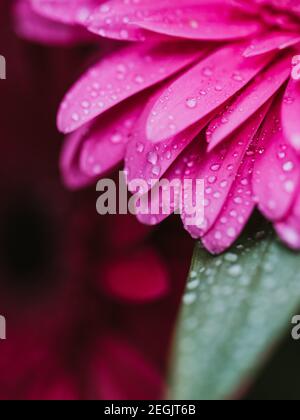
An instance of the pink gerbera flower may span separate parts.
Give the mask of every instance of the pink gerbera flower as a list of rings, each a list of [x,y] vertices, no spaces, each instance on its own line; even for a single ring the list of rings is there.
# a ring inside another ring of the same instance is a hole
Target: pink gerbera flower
[[[206,218],[203,226],[186,226],[194,238],[201,238],[207,249],[214,253],[222,252],[236,240],[256,206],[274,225],[281,238],[293,248],[300,249],[300,164],[299,160],[300,142],[300,47],[300,0],[113,0],[106,2],[98,0],[23,0],[18,3],[36,18],[47,19],[51,26],[55,22],[65,29],[81,35],[83,28],[94,35],[126,42],[125,46],[116,43],[115,49],[91,66],[67,94],[61,105],[58,116],[58,128],[68,135],[62,155],[61,166],[66,184],[72,187],[79,187],[91,182],[124,160],[129,179],[142,178],[149,182],[153,177],[176,178],[201,178],[205,180],[206,204]],[[162,214],[159,218],[139,216],[146,223],[157,223],[168,216]]]

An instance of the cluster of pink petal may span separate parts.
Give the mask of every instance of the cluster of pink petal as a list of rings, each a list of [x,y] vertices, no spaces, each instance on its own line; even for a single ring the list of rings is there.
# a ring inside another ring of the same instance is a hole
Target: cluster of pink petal
[[[300,0],[113,0],[20,0],[17,6],[20,31],[27,37],[45,40],[48,20],[49,26],[56,25],[73,40],[87,41],[87,34],[93,43],[104,38],[114,40],[110,53],[100,57],[69,91],[61,105],[58,116],[58,128],[68,135],[62,155],[61,166],[66,183],[73,189],[88,184],[124,160],[129,180],[140,177],[148,182],[152,177],[176,178],[201,178],[205,180],[205,223],[200,226],[185,226],[194,238],[201,238],[207,249],[214,253],[222,252],[236,240],[256,206],[273,223],[281,238],[294,249],[300,249],[300,118]],[[144,223],[157,224],[168,215],[162,214],[158,217],[139,216]],[[42,34],[35,23],[26,33],[32,19],[43,19]]]

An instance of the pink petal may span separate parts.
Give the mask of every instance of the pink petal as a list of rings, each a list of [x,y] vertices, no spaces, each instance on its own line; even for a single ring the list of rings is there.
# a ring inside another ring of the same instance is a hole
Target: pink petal
[[[159,299],[166,295],[169,289],[167,269],[158,254],[150,249],[146,248],[121,258],[114,257],[113,261],[108,261],[106,267],[101,269],[99,285],[105,288],[108,293],[112,296],[123,300],[137,302],[148,302]]]
[[[260,6],[257,4],[253,2],[249,2],[248,0],[233,0],[229,1],[230,4],[234,4],[237,8],[238,7],[245,12],[251,14],[255,14],[259,12],[260,10]]]
[[[279,104],[275,104],[273,110],[268,116],[261,130],[259,150],[255,158],[255,162],[253,180],[253,187],[254,193],[257,198],[259,208],[266,217],[274,221],[278,221],[284,218],[290,210],[296,193],[296,188],[300,179],[300,165],[296,154],[283,135],[279,117]]]
[[[136,3],[134,2],[125,2],[121,0],[110,0],[97,9],[91,14],[87,24],[89,31],[104,37],[115,39],[137,41],[143,41],[151,35],[136,25],[132,24],[132,21],[137,13],[142,16],[147,15],[150,9],[158,6],[155,2],[147,0],[143,0]]]
[[[109,111],[97,119],[89,131],[85,134],[81,151],[80,160],[80,168],[83,173],[90,177],[100,176],[113,168],[123,161],[125,155],[126,147],[132,129],[144,106],[145,98],[143,96],[133,98],[122,103],[114,109]]]
[[[223,113],[212,121],[207,130],[207,140],[210,142],[209,149],[210,150],[231,134],[251,116],[255,112],[273,96],[276,92],[288,78],[290,74],[289,63],[290,65],[290,57],[285,57],[284,59],[278,60],[275,64],[271,64],[266,70],[261,73],[226,107]]]
[[[152,180],[161,178],[177,158],[196,136],[207,124],[209,120],[204,120],[173,137],[162,142],[155,144],[146,138],[146,122],[153,106],[157,99],[166,88],[162,87],[151,98],[134,128],[127,148],[125,162],[126,171],[128,175],[128,180],[131,181],[138,178],[145,180],[150,187]]]
[[[208,154],[202,154],[199,162],[195,165],[194,178],[199,179],[203,179],[205,183],[205,220],[204,224],[200,226],[192,225],[186,225],[186,215],[184,211],[182,218],[186,228],[191,235],[195,238],[203,237],[214,225],[219,217],[231,191],[241,165],[247,156],[252,156],[253,151],[250,145],[260,126],[269,108],[269,104],[267,104],[260,110],[235,133],[233,134],[228,143],[221,145]]]
[[[251,42],[250,46],[248,46],[244,52],[244,57],[251,57],[271,52],[277,50],[285,49],[295,44],[300,42],[299,34],[295,33],[283,32],[282,31],[278,32],[276,31],[272,32],[268,31],[268,32],[255,39]]]
[[[219,38],[225,37],[226,38],[239,38],[257,31],[258,23],[244,19],[237,13],[246,10],[238,4],[233,6],[233,2],[229,1],[227,7],[224,1],[216,0],[172,0],[161,0],[158,2],[150,0],[140,0],[137,2],[125,2],[121,0],[113,0],[104,4],[91,15],[88,24],[88,29],[94,33],[114,39],[140,41],[151,37],[151,33],[142,28],[144,25],[152,31],[164,33],[168,35],[182,36],[185,38],[214,38],[217,36],[212,33],[212,24],[217,25]],[[180,27],[177,22],[175,28],[173,23],[173,27],[165,29],[162,25],[166,19],[180,15],[185,19],[180,21],[181,25]],[[222,19],[215,14],[215,10],[221,6]],[[203,22],[202,29],[198,28],[194,28],[194,25]],[[211,22],[209,35],[205,29]],[[197,16],[198,22],[194,21]],[[223,31],[221,34],[221,27]]]
[[[219,254],[223,252],[231,246],[232,246],[243,230],[247,222],[251,216],[255,206],[252,196],[251,182],[253,169],[253,162],[252,157],[246,157],[245,161],[242,165],[233,184],[225,204],[214,226],[204,237],[202,241],[207,250],[214,254]]]
[[[299,82],[291,79],[286,90],[284,98],[282,102],[282,124],[284,132],[286,139],[292,146],[297,152],[300,152],[300,122],[299,118],[300,114],[300,87]]]
[[[141,137],[137,136],[138,131],[134,131],[134,136],[131,140],[128,146],[126,156],[126,171],[128,174],[129,181],[139,178],[145,180],[150,188],[151,180],[161,178],[176,159],[201,130],[202,126],[198,127],[192,127],[184,132],[168,140],[155,145],[145,139],[145,134]]]
[[[291,212],[285,220],[278,222],[275,226],[277,232],[284,242],[293,249],[300,250],[300,195],[298,190],[297,198],[295,203]]]
[[[66,137],[62,150],[60,160],[60,168],[64,183],[68,188],[72,189],[76,189],[84,187],[90,185],[93,181],[95,177],[88,176],[81,171],[79,162],[82,145],[85,138],[90,129],[90,126],[86,126],[79,129],[73,133]]]
[[[242,48],[239,44],[220,49],[193,67],[191,70],[187,71],[173,83],[169,87],[166,91],[153,107],[152,114],[148,119],[147,130],[147,137],[154,141],[172,137],[206,116],[229,99],[247,84],[270,60],[272,56],[262,56],[250,59],[246,59],[242,57]]]
[[[202,40],[218,40],[239,39],[255,34],[260,28],[260,23],[256,20],[247,19],[241,12],[234,7],[226,3],[214,2],[210,0],[200,5],[196,4],[192,6],[187,7],[182,4],[178,7],[174,7],[174,2],[170,2],[169,8],[164,9],[145,17],[136,18],[133,22],[137,24],[142,28],[165,35],[184,38]]]
[[[101,0],[30,0],[32,6],[35,11],[46,18],[54,20],[58,22],[69,24],[83,24],[86,20],[90,14],[101,2]]]
[[[27,0],[17,0],[14,6],[15,29],[20,36],[30,41],[34,41],[48,45],[70,45],[85,42],[90,38],[87,33],[79,28],[70,27],[58,22],[51,21],[39,15],[33,11]]]
[[[171,196],[167,197],[169,205],[165,206],[166,203],[162,188],[152,188],[148,193],[148,206],[143,206],[144,214],[138,213],[137,217],[140,222],[150,226],[157,225],[167,218],[172,214],[179,209],[180,197],[182,190],[179,188],[171,188]],[[193,165],[197,160],[199,156],[198,152],[199,148],[198,141],[194,141],[190,146],[188,146],[166,172],[163,179],[171,183],[177,183],[179,186],[183,184],[184,180],[189,174],[187,167],[193,166]],[[155,214],[153,211],[155,208]]]
[[[74,130],[129,97],[161,81],[196,60],[203,53],[198,51],[198,47],[190,43],[182,45],[180,49],[177,44],[166,43],[157,45],[157,44],[142,43],[134,46],[128,46],[111,54],[108,58],[102,59],[85,74],[81,78],[69,92],[61,105],[58,116],[58,126],[61,131],[66,133]],[[88,103],[88,108],[82,105]]]

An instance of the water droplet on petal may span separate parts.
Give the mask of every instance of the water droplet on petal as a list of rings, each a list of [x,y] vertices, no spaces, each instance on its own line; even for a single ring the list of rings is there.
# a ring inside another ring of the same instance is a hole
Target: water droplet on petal
[[[158,154],[155,152],[149,152],[147,160],[149,160],[147,161],[153,165],[156,165],[158,161]]]
[[[197,107],[197,99],[195,98],[189,98],[186,100],[186,104],[188,108],[193,109]]]
[[[294,166],[293,162],[289,161],[285,163],[284,162],[283,168],[282,166],[284,172],[291,172],[294,168]]]

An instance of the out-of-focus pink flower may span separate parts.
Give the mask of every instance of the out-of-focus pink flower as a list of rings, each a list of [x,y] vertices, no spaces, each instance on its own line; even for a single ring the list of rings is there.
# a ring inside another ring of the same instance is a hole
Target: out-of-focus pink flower
[[[56,163],[59,145],[54,119],[57,98],[65,88],[66,78],[72,77],[75,59],[74,52],[33,46],[13,36],[12,27],[7,20],[10,1],[0,3],[0,51],[6,57],[8,65],[8,78],[0,84],[1,111],[0,116],[2,158],[0,168],[0,192],[2,198],[0,212],[0,314],[5,316],[7,321],[7,341],[0,340],[0,399],[86,399],[95,398],[154,399],[162,397],[165,390],[164,380],[170,336],[187,268],[186,252],[190,252],[189,242],[183,249],[180,258],[170,249],[165,247],[163,236],[158,241],[154,230],[142,225],[133,217],[125,216],[99,218],[94,207],[94,194],[89,191],[73,195],[62,189]],[[165,225],[167,238],[173,230]],[[44,99],[42,108],[40,101],[41,95]]]
[[[88,32],[104,37],[127,42],[123,47],[117,44],[115,50],[91,66],[66,95],[58,114],[58,128],[64,133],[71,133],[66,141],[61,161],[61,166],[67,185],[79,187],[89,183],[124,160],[129,179],[142,178],[148,181],[154,177],[179,178],[201,178],[205,180],[206,214],[205,223],[200,226],[185,226],[194,238],[201,238],[207,249],[214,253],[222,252],[236,240],[256,206],[274,225],[282,239],[293,248],[300,249],[300,172],[299,155],[300,147],[299,92],[300,66],[299,52],[300,34],[300,2],[296,0],[166,0],[159,1],[145,0],[134,1],[112,0],[107,2],[82,0],[57,2],[52,0],[28,0],[34,11],[44,18],[75,28],[86,28]],[[144,222],[154,224],[154,218],[149,216]],[[157,224],[167,216],[156,217]]]

